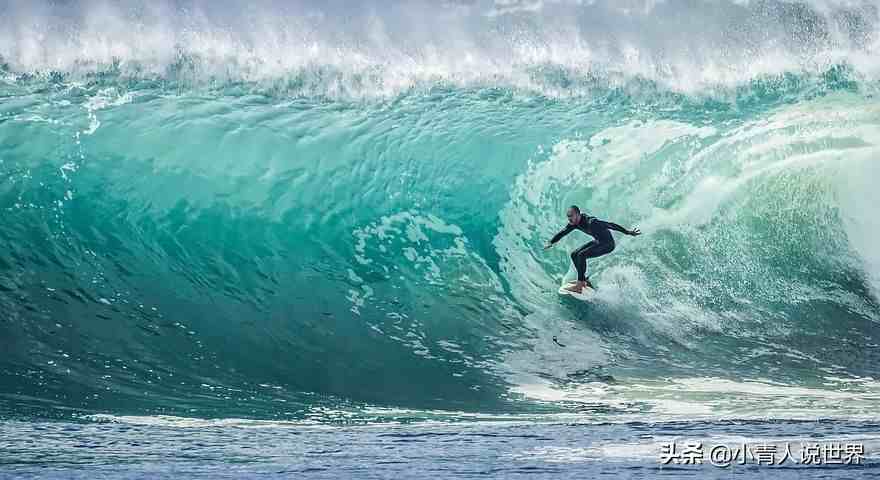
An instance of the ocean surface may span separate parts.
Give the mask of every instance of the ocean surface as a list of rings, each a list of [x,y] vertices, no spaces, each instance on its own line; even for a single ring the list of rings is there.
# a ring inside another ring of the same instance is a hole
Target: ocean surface
[[[557,0],[314,2],[0,0],[0,478],[598,478],[869,478],[880,474],[880,51],[880,4],[872,1],[571,1]],[[577,231],[546,252],[542,245],[565,224],[565,209],[573,203],[590,215],[642,230],[641,237],[617,236],[617,250],[587,264],[598,295],[591,303],[557,295],[562,278],[573,274],[568,253],[589,239]],[[782,465],[763,465],[759,456],[725,466],[710,464],[709,447],[774,447],[792,456]],[[811,444],[862,447],[856,462],[806,462]],[[704,446],[702,462],[663,461],[669,444]]]

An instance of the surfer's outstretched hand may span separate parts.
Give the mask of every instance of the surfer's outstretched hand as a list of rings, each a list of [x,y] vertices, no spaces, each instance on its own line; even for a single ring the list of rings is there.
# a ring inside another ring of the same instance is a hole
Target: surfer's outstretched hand
[[[544,250],[547,250],[551,248],[555,244],[549,242],[544,246]]]
[[[637,228],[634,229],[629,231],[628,234],[628,235],[633,236],[637,236],[641,234],[640,230]]]

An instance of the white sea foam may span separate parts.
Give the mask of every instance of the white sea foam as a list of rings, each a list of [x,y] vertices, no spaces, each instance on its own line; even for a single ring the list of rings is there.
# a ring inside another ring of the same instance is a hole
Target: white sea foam
[[[768,2],[717,1],[705,2],[606,1],[344,2],[211,2],[204,0],[117,3],[106,0],[60,2],[12,0],[0,20],[0,56],[15,72],[90,72],[110,70],[133,76],[167,76],[185,82],[245,81],[280,82],[303,93],[352,96],[392,95],[426,82],[505,85],[553,95],[583,94],[591,80],[623,87],[633,78],[647,79],[674,91],[694,93],[720,86],[732,86],[783,73],[821,73],[836,65],[848,65],[858,77],[877,77],[878,20],[876,4],[850,1]]]

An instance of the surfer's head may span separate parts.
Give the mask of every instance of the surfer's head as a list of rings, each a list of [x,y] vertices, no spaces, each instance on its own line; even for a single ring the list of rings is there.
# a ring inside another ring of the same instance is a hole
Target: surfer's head
[[[581,213],[579,207],[575,205],[571,205],[568,209],[566,215],[570,224],[576,225],[580,220]]]

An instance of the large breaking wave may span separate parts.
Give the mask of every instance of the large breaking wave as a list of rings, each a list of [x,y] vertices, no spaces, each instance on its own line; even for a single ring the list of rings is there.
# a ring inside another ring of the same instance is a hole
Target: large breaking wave
[[[347,407],[370,405],[451,411],[508,412],[568,409],[596,412],[674,412],[669,391],[696,391],[684,400],[710,414],[766,412],[766,397],[803,396],[803,410],[838,399],[843,384],[856,414],[876,396],[880,224],[876,219],[880,106],[875,99],[878,10],[871,2],[709,2],[488,2],[321,4],[202,2],[119,4],[108,2],[9,2],[0,23],[0,209],[0,332],[7,350],[0,364],[0,403],[5,414],[84,412],[337,419]],[[621,239],[615,253],[590,264],[601,290],[593,305],[559,299],[554,290],[569,266],[566,251],[584,240],[572,233],[556,251],[544,252],[541,245],[564,223],[564,208],[573,203],[600,217],[642,228],[645,236]],[[763,388],[750,403],[739,396],[759,379]]]

